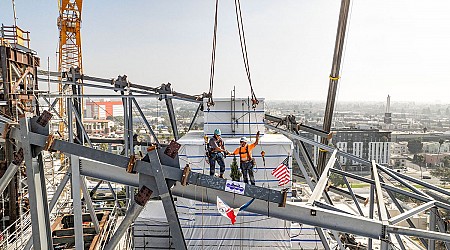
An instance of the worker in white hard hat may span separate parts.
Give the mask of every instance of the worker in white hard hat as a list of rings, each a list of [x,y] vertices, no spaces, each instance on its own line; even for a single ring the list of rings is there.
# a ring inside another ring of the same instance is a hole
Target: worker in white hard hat
[[[210,168],[210,175],[214,177],[215,171],[215,164],[217,160],[217,162],[220,168],[220,171],[219,178],[223,178],[223,175],[225,171],[225,167],[224,158],[228,151],[225,150],[225,146],[223,141],[221,137],[221,130],[219,129],[215,129],[213,137],[211,137],[208,143],[208,152],[207,152]]]
[[[240,167],[242,172],[243,178],[245,183],[248,183],[248,179],[250,178],[250,183],[255,186],[255,180],[253,172],[254,162],[253,158],[252,157],[252,151],[259,142],[259,140],[260,132],[258,131],[256,135],[256,139],[254,143],[248,144],[248,140],[245,136],[240,139],[240,146],[234,150],[231,154],[231,155],[235,155],[239,154],[240,158]]]

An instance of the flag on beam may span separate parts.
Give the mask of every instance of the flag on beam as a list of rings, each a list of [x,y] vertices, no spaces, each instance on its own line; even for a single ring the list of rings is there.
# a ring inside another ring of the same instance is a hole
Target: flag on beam
[[[238,208],[233,209],[224,202],[217,196],[217,206],[218,210],[221,215],[230,219],[232,224],[234,225],[236,221],[236,218],[239,212],[240,211],[244,211],[254,200],[254,198],[241,206]]]
[[[289,155],[279,166],[272,171],[272,175],[277,178],[279,182],[278,183],[279,186],[282,186],[289,183],[290,181],[290,174],[288,166],[289,159]]]

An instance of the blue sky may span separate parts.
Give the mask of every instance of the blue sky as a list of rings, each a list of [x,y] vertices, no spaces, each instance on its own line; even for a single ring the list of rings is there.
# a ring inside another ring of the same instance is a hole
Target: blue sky
[[[177,91],[193,94],[208,91],[212,41],[214,0],[164,1],[124,1],[84,0],[82,31],[84,72],[89,75],[111,78],[124,74],[128,75],[130,81],[157,87],[164,82],[171,82]],[[337,101],[384,101],[389,93],[394,101],[439,102],[448,103],[450,59],[450,2],[441,0],[431,2],[398,0],[367,0],[353,2]],[[279,100],[326,100],[340,4],[339,0],[293,0],[289,1],[261,0],[241,0],[249,60],[254,88],[257,96]],[[238,97],[250,95],[241,55],[233,1],[221,0],[219,8],[219,20],[216,61],[216,76],[214,93],[215,97],[229,97],[232,86],[236,85]],[[58,44],[58,32],[56,21],[58,14],[57,1],[15,1],[19,26],[31,32],[31,45],[41,58],[43,68],[47,67],[47,57],[50,57],[52,71],[56,69],[55,61]],[[9,25],[13,23],[11,1],[0,1],[0,22]]]

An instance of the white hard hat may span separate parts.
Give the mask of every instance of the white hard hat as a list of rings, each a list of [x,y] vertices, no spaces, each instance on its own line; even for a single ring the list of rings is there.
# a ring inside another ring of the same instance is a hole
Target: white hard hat
[[[241,137],[240,142],[247,142],[248,141],[246,137]]]

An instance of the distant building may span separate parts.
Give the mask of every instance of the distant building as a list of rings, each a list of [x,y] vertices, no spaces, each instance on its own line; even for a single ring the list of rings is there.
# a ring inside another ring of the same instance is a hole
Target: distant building
[[[423,142],[423,152],[425,153],[429,153],[434,154],[450,152],[450,144],[449,142],[445,142],[441,145],[440,146],[439,142]]]
[[[432,166],[439,165],[441,164],[441,160],[445,157],[450,155],[449,153],[446,153],[442,154],[423,154],[425,159],[425,162],[427,166]]]
[[[102,134],[108,134],[111,132],[111,128],[114,126],[114,122],[110,120],[102,119],[83,119],[83,124],[87,133],[91,135]]]
[[[392,122],[392,115],[390,111],[390,97],[388,94],[387,99],[386,106],[386,110],[384,118],[384,123],[387,124],[391,124]]]
[[[124,111],[123,109],[123,105],[122,101],[119,101],[101,100],[99,101],[87,101],[85,105],[86,105],[85,116],[86,118],[105,119],[110,116],[114,117],[123,116]]]
[[[408,152],[408,148],[407,146],[408,142],[397,142],[399,143],[393,142],[391,145],[391,154],[400,155],[409,153]]]
[[[391,160],[390,165],[395,169],[399,168],[402,169],[406,167],[406,165],[407,157],[402,155],[391,155]]]
[[[339,129],[333,131],[334,135],[333,136],[332,143],[340,150],[368,160],[375,160],[378,164],[388,165],[390,162],[390,148],[391,132],[385,131],[380,131],[376,129],[367,130],[353,129]],[[340,157],[339,162],[344,165],[351,166],[359,165],[359,163]]]

